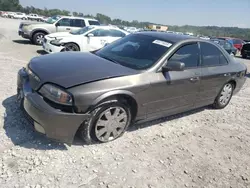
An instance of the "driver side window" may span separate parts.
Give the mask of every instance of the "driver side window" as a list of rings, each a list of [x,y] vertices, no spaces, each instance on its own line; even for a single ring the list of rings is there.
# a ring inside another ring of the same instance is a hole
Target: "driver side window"
[[[170,61],[179,61],[185,64],[185,68],[194,68],[198,66],[199,64],[199,51],[198,44],[196,43],[192,44],[189,44],[185,45],[180,48],[173,54],[169,60]]]
[[[94,37],[105,37],[109,36],[110,33],[109,30],[99,29],[97,29],[93,31],[90,33],[94,35]]]
[[[59,26],[63,26],[70,27],[70,19],[66,18],[64,18],[58,21]]]

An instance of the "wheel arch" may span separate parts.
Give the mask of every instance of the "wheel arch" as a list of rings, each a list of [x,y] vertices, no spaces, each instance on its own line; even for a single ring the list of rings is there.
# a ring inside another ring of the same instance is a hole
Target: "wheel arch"
[[[132,114],[132,121],[136,118],[138,110],[138,104],[135,98],[135,94],[129,91],[123,90],[115,90],[117,91],[112,91],[104,94],[100,96],[96,99],[94,101],[91,106],[92,106],[90,110],[90,111],[99,106],[104,104],[111,103],[116,101],[120,101],[129,106]]]
[[[67,41],[69,42],[65,41],[65,43],[62,39],[63,44],[64,43],[63,47],[64,46],[67,44],[74,44],[78,46],[79,50],[80,52],[81,50],[81,49],[80,45],[76,42],[72,41]],[[62,49],[62,51],[63,51],[63,50]]]
[[[46,35],[50,33],[46,30],[44,29],[36,29],[34,30],[33,30],[31,34],[31,38],[33,38],[34,35],[39,32],[44,33]]]

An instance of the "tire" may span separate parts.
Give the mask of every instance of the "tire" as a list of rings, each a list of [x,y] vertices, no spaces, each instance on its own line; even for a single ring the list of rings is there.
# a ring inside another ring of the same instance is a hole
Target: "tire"
[[[118,101],[102,105],[93,110],[91,114],[92,114],[90,119],[82,125],[81,126],[79,130],[79,134],[82,140],[87,144],[104,143],[112,141],[117,139],[123,135],[126,131],[128,127],[131,123],[132,117],[130,108],[126,105]],[[124,115],[125,118],[120,120],[120,126],[122,123],[122,128],[120,127],[119,129],[117,119],[112,119],[113,115],[115,115],[117,111],[122,112],[119,116],[123,117],[122,114]],[[108,131],[107,131],[103,133],[99,130],[104,130],[101,125],[101,123],[106,121],[105,125],[106,129],[105,130],[109,130],[109,134]],[[107,112],[110,112],[110,120],[106,119],[107,120],[103,120],[106,115]],[[118,135],[114,136],[115,135],[111,130],[115,130]],[[108,138],[105,136],[109,135],[109,137]],[[113,110],[116,109],[115,111]],[[99,133],[100,135],[97,134]]]
[[[246,55],[242,55],[242,58],[246,59],[248,57]]]
[[[33,44],[38,45],[42,45],[42,39],[43,39],[45,35],[46,34],[42,32],[38,32],[34,34],[32,38],[32,40]]]
[[[80,49],[78,45],[74,43],[67,43],[66,45],[65,43],[65,49],[64,47],[63,51],[80,51]]]
[[[222,88],[219,94],[216,98],[214,102],[213,107],[216,109],[222,109],[226,107],[229,103],[231,99],[233,94],[234,88],[235,87],[233,83],[229,82],[225,84]],[[230,87],[230,91],[229,89]]]

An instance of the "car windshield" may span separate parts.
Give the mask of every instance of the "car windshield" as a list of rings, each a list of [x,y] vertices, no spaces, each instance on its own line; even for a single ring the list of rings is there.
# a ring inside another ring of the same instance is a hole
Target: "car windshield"
[[[150,36],[144,35],[140,35],[136,34],[134,35],[129,35],[108,45],[95,53],[97,55],[101,57],[112,61],[120,64],[123,66],[138,70],[144,70],[149,68],[153,66],[168,50],[172,44],[170,42]]]
[[[49,18],[46,20],[46,23],[53,24],[59,19],[60,19],[60,16],[53,16]]]
[[[76,30],[70,32],[70,34],[76,35],[80,35],[85,33],[90,30],[94,28],[93,26],[86,26],[88,27],[84,27],[80,29]]]

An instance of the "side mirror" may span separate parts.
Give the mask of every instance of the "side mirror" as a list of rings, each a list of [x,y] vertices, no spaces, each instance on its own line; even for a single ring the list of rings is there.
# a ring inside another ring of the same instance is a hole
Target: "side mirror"
[[[184,71],[185,65],[183,62],[177,61],[168,61],[167,64],[162,67],[162,71],[164,72],[173,71]]]
[[[86,35],[88,36],[86,37],[94,37],[94,34],[90,33]]]
[[[60,23],[58,21],[55,25],[56,27],[60,26]]]
[[[105,43],[104,47],[108,46],[109,44],[110,43]]]

